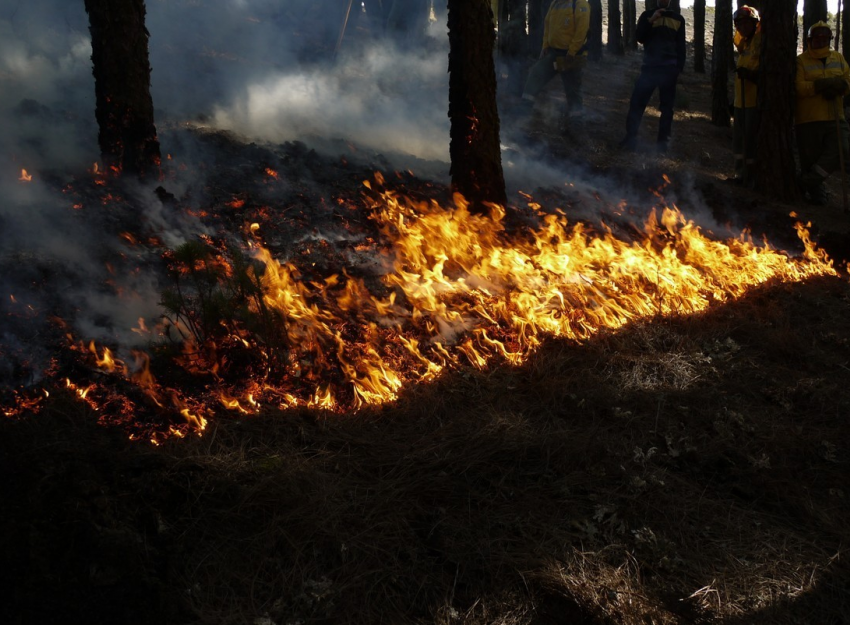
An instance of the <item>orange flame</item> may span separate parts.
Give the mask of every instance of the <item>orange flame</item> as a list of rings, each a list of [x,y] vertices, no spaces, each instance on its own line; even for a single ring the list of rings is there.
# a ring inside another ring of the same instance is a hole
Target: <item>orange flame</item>
[[[21,169],[21,175],[18,180],[22,182],[31,182],[32,180],[32,175],[28,173],[26,169]]]

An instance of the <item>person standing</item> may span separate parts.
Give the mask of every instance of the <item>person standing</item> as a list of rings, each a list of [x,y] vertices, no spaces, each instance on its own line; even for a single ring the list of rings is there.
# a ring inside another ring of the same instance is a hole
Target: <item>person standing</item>
[[[828,197],[823,183],[831,173],[840,168],[841,161],[847,159],[850,130],[844,116],[843,96],[850,92],[850,68],[841,53],[830,49],[832,31],[826,22],[820,21],[810,27],[807,38],[808,48],[797,57],[795,125],[801,168],[800,183],[810,202],[817,205],[824,205]]]
[[[536,97],[545,86],[556,74],[560,74],[567,102],[568,115],[579,116],[583,114],[583,103],[581,91],[582,71],[586,64],[587,50],[587,37],[590,21],[590,8],[588,0],[553,0],[544,19],[544,32],[542,49],[539,60],[530,68],[522,96],[524,109],[528,112],[532,108]]]
[[[657,138],[657,149],[663,152],[667,150],[671,135],[676,88],[678,77],[684,67],[686,59],[685,21],[681,15],[669,8],[670,0],[658,0],[658,9],[644,11],[639,18],[636,30],[636,40],[644,46],[644,57],[640,75],[634,87],[626,120],[626,136],[620,143],[620,147],[633,152],[637,147],[638,132],[644,112],[654,91],[658,89],[660,101],[660,119]]]
[[[738,52],[736,70],[734,112],[733,145],[735,164],[735,176],[733,180],[738,183],[749,183],[756,158],[756,145],[759,119],[757,106],[759,67],[762,41],[759,15],[757,10],[746,5],[739,8],[733,16],[736,32],[734,42]]]

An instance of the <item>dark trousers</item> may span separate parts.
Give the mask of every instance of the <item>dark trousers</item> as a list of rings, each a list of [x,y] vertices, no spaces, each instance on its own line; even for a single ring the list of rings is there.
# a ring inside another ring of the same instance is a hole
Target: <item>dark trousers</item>
[[[626,125],[627,137],[633,139],[637,137],[644,111],[655,90],[659,91],[660,104],[659,108],[661,113],[657,139],[659,143],[666,143],[671,135],[672,122],[677,80],[679,72],[677,66],[651,67],[644,66],[633,90]]]

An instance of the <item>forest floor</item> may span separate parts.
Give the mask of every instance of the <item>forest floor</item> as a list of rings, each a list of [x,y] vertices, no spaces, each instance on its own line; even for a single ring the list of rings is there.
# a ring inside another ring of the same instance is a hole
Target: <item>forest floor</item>
[[[850,351],[850,285],[844,274],[800,283],[769,283],[698,315],[651,318],[583,341],[549,340],[521,366],[499,364],[450,372],[431,384],[408,388],[392,405],[350,413],[264,408],[257,416],[213,419],[203,437],[169,440],[157,447],[129,441],[123,428],[98,426],[98,413],[68,393],[55,392],[38,413],[0,422],[0,588],[0,622],[18,625],[89,625],[378,623],[659,625],[850,624]],[[517,131],[588,173],[651,193],[665,173],[682,208],[705,210],[719,223],[793,241],[792,210],[809,220],[841,259],[848,230],[837,192],[828,206],[780,205],[723,180],[731,171],[731,131],[708,124],[708,79],[688,72],[682,77],[671,152],[626,154],[616,148],[639,58],[633,54],[589,66],[584,88],[588,114],[579,127],[558,125],[558,84],[550,87],[554,113]],[[314,154],[297,166],[327,175],[330,185],[355,185],[365,174]],[[262,162],[258,147],[216,138],[243,167]],[[645,145],[652,146],[658,110],[649,108],[642,129]]]

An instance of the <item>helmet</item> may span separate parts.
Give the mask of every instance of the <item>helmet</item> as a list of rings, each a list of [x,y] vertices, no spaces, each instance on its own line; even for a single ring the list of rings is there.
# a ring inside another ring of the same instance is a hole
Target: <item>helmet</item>
[[[744,5],[739,8],[735,12],[733,16],[733,21],[737,21],[740,19],[753,19],[760,22],[760,17],[758,12],[755,8],[748,6]]]
[[[809,29],[807,34],[807,38],[810,39],[813,37],[814,31],[822,29],[829,31],[830,39],[832,36],[832,32],[830,27],[826,22],[821,20],[811,25]]]

